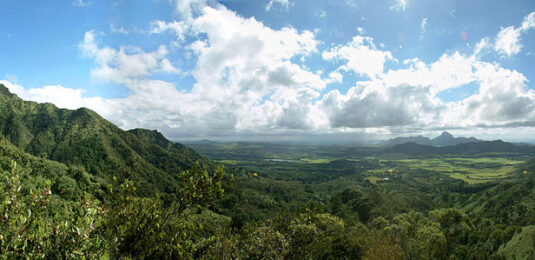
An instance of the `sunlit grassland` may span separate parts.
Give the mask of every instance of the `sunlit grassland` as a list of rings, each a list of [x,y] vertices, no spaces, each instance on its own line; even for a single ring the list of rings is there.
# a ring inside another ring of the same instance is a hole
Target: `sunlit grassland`
[[[234,160],[219,160],[218,162],[225,164],[234,165],[235,165],[239,162],[238,161]]]
[[[397,174],[419,170],[425,170],[446,175],[452,178],[462,180],[470,184],[487,183],[485,182],[495,181],[509,177],[518,172],[517,165],[525,161],[498,157],[480,157],[478,158],[442,158],[410,159],[388,160],[381,159],[380,162],[383,168],[368,170],[366,175],[370,175],[366,179],[375,184],[378,180],[382,180],[377,176],[394,176]]]
[[[529,158],[524,155],[512,153],[487,153],[470,155],[450,156],[446,155],[433,157],[426,156],[416,157],[404,154],[385,154],[369,155],[374,148],[367,147],[335,146],[303,146],[262,143],[236,143],[217,143],[198,147],[206,156],[230,167],[245,167],[255,172],[262,173],[264,177],[276,178],[282,180],[297,180],[303,182],[308,182],[312,179],[317,182],[322,182],[343,176],[349,176],[354,175],[366,180],[375,185],[393,185],[400,182],[406,182],[409,186],[418,182],[428,184],[444,181],[451,178],[463,181],[470,184],[484,183],[502,180],[515,175],[521,174],[522,170],[517,166]]]
[[[375,184],[377,184],[377,181],[383,180],[383,178],[375,176],[369,176],[364,179],[370,181],[370,183]]]
[[[300,161],[304,163],[328,163],[332,160],[328,159],[324,159],[326,158],[320,159],[311,159],[307,158],[305,159],[301,159]]]

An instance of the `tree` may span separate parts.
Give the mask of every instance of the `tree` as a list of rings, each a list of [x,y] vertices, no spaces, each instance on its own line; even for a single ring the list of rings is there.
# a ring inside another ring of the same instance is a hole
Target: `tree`
[[[10,171],[0,170],[0,256],[10,259],[47,258],[55,259],[78,258],[97,258],[103,255],[105,251],[105,244],[98,234],[102,218],[102,209],[89,194],[85,194],[78,204],[65,204],[66,214],[55,213],[53,217],[47,211],[53,196],[50,190],[50,182],[47,183],[47,187],[40,187],[36,190],[31,190],[26,194],[22,193],[23,179],[28,177],[29,170],[17,166],[13,161]]]
[[[179,200],[166,207],[158,196],[154,198],[141,198],[136,196],[136,189],[132,181],[126,181],[120,185],[116,192],[112,191],[109,202],[106,206],[108,210],[105,226],[105,235],[111,243],[111,253],[118,257],[123,256],[149,258],[177,258],[192,257],[216,239],[212,237],[207,240],[196,239],[196,233],[190,230],[191,223],[187,221],[186,216],[193,213],[192,209],[199,208],[205,206],[223,195],[221,184],[224,174],[223,166],[218,167],[212,174],[208,174],[208,169],[197,164],[192,169],[182,172],[179,176],[181,187],[179,194]]]

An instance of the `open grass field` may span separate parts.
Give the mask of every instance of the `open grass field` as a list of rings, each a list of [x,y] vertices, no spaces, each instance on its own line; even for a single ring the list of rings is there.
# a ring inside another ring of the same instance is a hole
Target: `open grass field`
[[[315,179],[323,181],[341,176],[359,175],[373,184],[387,184],[413,177],[411,181],[418,181],[429,183],[452,178],[456,180],[461,180],[469,184],[478,184],[499,181],[518,174],[523,170],[517,167],[527,159],[516,154],[506,153],[492,153],[478,154],[471,157],[458,157],[444,156],[417,158],[388,154],[384,154],[377,157],[372,155],[376,148],[370,147],[335,146],[292,145],[261,143],[213,143],[195,146],[198,151],[212,159],[227,165],[245,167],[250,169],[278,179],[294,180]],[[418,177],[414,177],[415,172],[418,172]],[[433,181],[429,179],[437,177]]]
[[[402,172],[421,170],[431,171],[437,173],[443,174],[455,179],[459,179],[471,184],[475,184],[501,180],[516,174],[518,175],[520,170],[516,166],[524,162],[521,160],[512,160],[507,158],[495,157],[480,157],[476,158],[439,158],[417,159],[384,160],[380,160],[380,164],[385,167],[377,169],[370,170],[366,173],[371,176],[367,177],[372,183],[376,183],[378,176],[392,175],[393,176]]]

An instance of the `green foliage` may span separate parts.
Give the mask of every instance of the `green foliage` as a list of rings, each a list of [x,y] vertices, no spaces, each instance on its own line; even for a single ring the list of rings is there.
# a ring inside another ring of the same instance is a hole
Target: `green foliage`
[[[213,174],[209,174],[207,169],[196,164],[195,167],[180,174],[182,188],[179,196],[180,200],[167,207],[163,207],[162,200],[158,198],[140,198],[135,196],[136,189],[132,181],[127,181],[119,186],[117,190],[112,192],[109,202],[106,206],[108,210],[105,223],[105,236],[110,242],[111,254],[117,257],[165,258],[172,259],[192,257],[201,252],[207,244],[212,242],[214,238],[198,238],[197,236],[201,231],[192,232],[192,223],[194,227],[199,222],[193,223],[186,220],[193,212],[187,209],[202,207],[209,204],[215,199],[219,198],[224,194],[220,184],[224,174],[223,168],[219,167]]]
[[[500,246],[499,252],[504,255],[508,256],[509,259],[535,259],[535,226],[526,226],[518,233],[513,236],[512,239],[501,247]]]
[[[361,222],[366,223],[368,222],[370,216],[370,212],[375,205],[373,201],[366,195],[363,192],[354,190],[347,189],[332,197],[330,202],[332,214],[343,217],[347,220],[353,216],[358,216],[358,218]]]
[[[51,216],[47,211],[47,207],[49,207],[52,195],[49,188],[40,188],[36,190],[30,190],[28,194],[22,194],[22,179],[28,172],[12,163],[11,171],[0,170],[1,183],[0,190],[0,211],[1,215],[0,228],[0,254],[4,259],[23,258],[42,258],[46,257],[59,259],[64,258],[95,258],[103,255],[105,244],[97,233],[102,221],[100,206],[86,194],[76,207],[68,208],[68,214]]]

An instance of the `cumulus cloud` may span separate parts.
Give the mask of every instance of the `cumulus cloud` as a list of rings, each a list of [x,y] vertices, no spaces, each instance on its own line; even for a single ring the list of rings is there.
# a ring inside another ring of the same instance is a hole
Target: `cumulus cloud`
[[[392,69],[384,73],[382,67],[377,65],[369,80],[360,80],[344,94],[336,90],[326,93],[316,105],[332,129],[391,128],[401,129],[405,127],[424,129],[439,127],[443,129],[479,127],[483,125],[487,127],[500,127],[508,125],[524,125],[535,122],[533,115],[535,103],[534,92],[527,88],[525,77],[517,71],[504,69],[497,64],[480,61],[478,57],[481,52],[490,47],[490,39],[484,38],[474,48],[473,55],[467,55],[456,52],[443,54],[439,59],[431,63],[426,63],[417,58],[409,59],[402,61],[406,68]],[[450,89],[462,87],[469,84],[476,84],[480,87],[478,93],[463,100],[444,102],[437,97],[438,93]],[[343,47],[337,46],[322,55],[327,59],[334,59]],[[340,67],[336,72],[358,71],[358,69],[348,70],[348,67],[359,68],[359,66],[349,66],[349,62]],[[355,60],[364,56],[356,51],[345,56]]]
[[[337,90],[332,91],[325,95],[320,105],[327,115],[329,119],[331,126],[335,128],[342,127],[356,128],[379,127],[396,127],[423,123],[430,124],[429,120],[435,119],[441,108],[440,101],[432,96],[427,88],[404,85],[388,88],[386,88],[378,81],[363,83],[359,82],[355,87],[350,88],[347,94],[343,95]]]
[[[462,101],[462,106],[465,112],[465,119],[472,122],[463,122],[466,124],[480,124],[491,125],[526,121],[535,122],[535,92],[526,86],[527,79],[519,72],[502,68],[495,64],[483,63],[479,63],[475,75],[480,84],[479,93],[469,97]]]
[[[152,34],[169,32],[174,34],[180,41],[184,41],[185,40],[185,36],[187,32],[190,27],[190,24],[186,22],[182,21],[177,21],[167,22],[159,20],[151,22],[151,28],[150,33]]]
[[[518,126],[535,125],[535,93],[528,88],[526,78],[521,73],[479,60],[482,53],[499,45],[505,56],[518,51],[509,43],[498,44],[485,37],[474,47],[472,55],[449,51],[430,63],[416,57],[398,62],[389,50],[375,46],[373,37],[362,36],[363,28],[348,43],[327,47],[316,39],[316,32],[288,27],[274,29],[253,18],[245,18],[221,5],[201,0],[172,1],[179,20],[151,22],[149,34],[171,33],[181,44],[182,51],[189,52],[195,65],[188,73],[195,80],[193,86],[182,86],[163,80],[158,80],[156,76],[165,73],[178,77],[183,74],[166,43],[148,51],[135,46],[106,46],[98,41],[102,35],[92,31],[86,32],[79,46],[82,56],[93,60],[94,66],[90,71],[92,80],[98,83],[113,83],[125,86],[131,90],[125,98],[86,98],[83,90],[56,85],[27,89],[10,81],[1,81],[22,98],[42,102],[52,102],[63,108],[89,107],[124,129],[139,127],[158,129],[171,138],[183,136],[212,136],[250,133],[257,134],[356,132],[377,131],[400,131],[411,128],[423,129]],[[444,102],[436,96],[443,91],[461,87],[476,83],[479,87],[477,93],[463,100]],[[300,61],[311,56],[319,57],[335,66],[329,73],[310,70]],[[507,29],[502,37],[520,39],[521,34],[534,26],[535,13],[527,15],[520,27],[509,29],[520,34],[506,37]],[[345,92],[325,88],[327,84],[348,82],[352,73],[362,76]],[[290,5],[290,1],[270,1],[270,5]],[[421,33],[426,31],[427,19],[423,18],[420,24]],[[396,66],[385,71],[385,64],[389,61],[397,62]],[[397,6],[406,7],[406,1],[396,1]]]
[[[215,82],[226,85],[230,88],[242,88],[260,91],[268,91],[274,87],[286,87],[305,86],[320,89],[326,85],[320,77],[291,62],[292,57],[305,56],[317,51],[317,42],[313,33],[309,31],[298,32],[294,29],[285,27],[279,30],[272,30],[253,18],[245,19],[238,16],[233,12],[225,9],[215,9],[207,7],[204,15],[195,20],[193,26],[194,30],[205,33],[207,37],[206,41],[193,43],[191,47],[198,56],[197,65],[193,74],[198,81],[198,88],[204,90],[204,87],[211,86]]]
[[[172,32],[181,35],[184,30],[189,30],[192,37],[203,34],[196,40],[184,46],[193,53],[196,65],[191,74],[196,81],[191,91],[184,92],[169,82],[151,79],[152,75],[159,72],[181,73],[168,57],[168,50],[164,44],[154,51],[146,51],[134,46],[107,47],[98,45],[98,36],[94,31],[87,32],[79,46],[83,56],[94,60],[95,66],[91,72],[92,79],[98,82],[111,82],[127,86],[132,91],[126,98],[104,99],[99,112],[123,128],[143,127],[159,129],[171,137],[182,135],[222,135],[239,132],[296,131],[310,130],[325,122],[315,116],[311,100],[317,98],[326,84],[322,77],[293,62],[294,58],[307,56],[317,52],[318,43],[312,31],[300,31],[287,27],[276,30],[269,28],[253,18],[244,18],[220,5],[215,7],[205,6],[196,10],[190,21],[171,22],[157,21],[152,23],[152,33]]]
[[[351,71],[360,75],[366,76],[372,79],[383,73],[385,61],[394,59],[390,51],[384,51],[377,49],[371,37],[365,37],[358,35],[353,37],[352,41],[345,45],[337,46],[328,51],[324,51],[322,55],[323,59],[330,61],[341,60],[346,63],[339,67],[339,70],[344,71]]]
[[[46,103],[46,102],[55,104],[58,108],[75,109],[83,107],[98,107],[102,100],[101,98],[87,98],[83,97],[84,90],[64,87],[60,85],[51,85],[38,88],[25,89],[23,86],[8,80],[0,80],[0,84],[4,85],[13,93],[25,100],[33,101],[42,103]]]
[[[288,128],[303,128],[304,123],[313,122],[309,120],[295,120],[293,125],[283,118],[296,118],[298,113],[300,118],[307,118],[310,111],[305,109],[303,105],[310,103],[310,99],[318,95],[317,91],[325,87],[326,82],[318,75],[307,70],[291,61],[294,57],[309,55],[317,51],[316,47],[318,43],[311,31],[305,31],[299,32],[292,28],[271,29],[253,18],[246,19],[238,16],[233,12],[224,8],[217,9],[206,7],[202,16],[195,20],[193,24],[193,30],[204,33],[206,37],[205,41],[193,43],[190,47],[198,56],[196,68],[192,73],[197,81],[191,94],[202,96],[206,99],[216,101],[220,110],[236,115],[240,119],[236,124],[236,130],[243,131],[254,129],[258,131],[264,131],[278,125]],[[302,94],[289,94],[297,91]]]
[[[184,20],[188,22],[191,22],[194,18],[196,16],[200,14],[205,6],[207,6],[207,1],[205,0],[171,0],[175,7],[175,12]]]
[[[457,52],[450,54],[444,54],[436,61],[428,65],[416,58],[403,61],[409,67],[405,69],[390,70],[382,76],[387,87],[401,85],[405,84],[415,86],[428,86],[432,94],[436,94],[447,89],[459,87],[467,84],[475,80],[473,73],[473,62],[475,61],[473,57],[468,57]]]
[[[160,45],[158,49],[152,52],[145,52],[139,48],[134,46],[121,46],[118,50],[110,47],[99,48],[95,40],[95,34],[92,30],[85,33],[83,42],[79,44],[79,47],[85,57],[92,58],[95,60],[97,67],[91,70],[91,78],[98,82],[123,84],[130,87],[136,82],[143,79],[156,72],[179,73],[179,69],[173,66],[166,56],[168,52],[165,45]]]
[[[516,28],[513,26],[502,28],[496,37],[494,48],[497,52],[505,56],[511,56],[517,54],[522,50],[523,46],[520,41],[521,41],[521,35],[535,26],[535,12],[532,12],[525,17],[520,27]]]
[[[520,43],[520,38],[521,32],[519,29],[515,29],[513,25],[508,27],[500,29],[502,30],[497,34],[495,45],[494,47],[496,51],[502,54],[507,56],[511,56],[520,52],[523,46]]]
[[[334,71],[329,73],[328,78],[326,81],[328,83],[342,83],[343,81],[343,74],[337,71]]]

